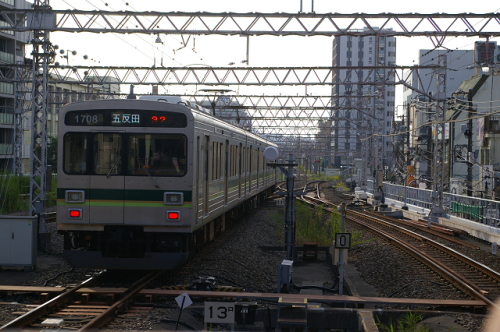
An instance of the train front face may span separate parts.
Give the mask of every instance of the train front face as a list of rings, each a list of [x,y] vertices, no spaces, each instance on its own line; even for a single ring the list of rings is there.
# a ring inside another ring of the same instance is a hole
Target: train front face
[[[192,176],[193,117],[189,109],[184,106],[153,101],[129,100],[111,100],[75,103],[65,106],[60,112],[58,155],[57,224],[59,233],[64,234],[64,255],[71,266],[114,269],[172,269],[181,264],[187,259],[192,231]]]

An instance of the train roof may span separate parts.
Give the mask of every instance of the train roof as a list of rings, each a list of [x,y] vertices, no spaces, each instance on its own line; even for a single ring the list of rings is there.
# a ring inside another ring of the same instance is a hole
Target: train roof
[[[200,118],[209,119],[218,125],[228,128],[233,128],[233,130],[238,130],[244,132],[243,134],[248,136],[249,138],[263,140],[269,145],[273,146],[277,146],[276,144],[257,134],[251,132],[245,128],[216,117],[212,115],[210,111],[179,96],[169,96],[169,100],[160,95],[156,96],[143,96],[146,97],[152,97],[150,98],[128,99],[109,99],[103,100],[81,101],[68,104],[61,108],[60,113],[62,114],[68,111],[80,110],[88,107],[89,110],[96,110],[101,109],[100,104],[117,103],[151,103],[158,106],[162,103],[170,104],[176,107],[182,107],[189,110],[193,117],[200,119]]]

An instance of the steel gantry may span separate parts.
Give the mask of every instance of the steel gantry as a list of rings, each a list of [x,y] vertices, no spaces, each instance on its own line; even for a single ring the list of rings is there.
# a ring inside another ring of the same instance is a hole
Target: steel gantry
[[[118,84],[151,85],[197,85],[216,86],[220,85],[229,86],[235,85],[258,86],[336,85],[340,84],[373,86],[402,84],[411,88],[410,78],[413,74],[414,80],[423,81],[418,72],[425,69],[436,70],[439,66],[434,65],[424,66],[341,66],[333,67],[329,66],[283,67],[142,67],[132,66],[128,67],[122,66],[117,67],[109,66],[49,66],[49,83],[56,84],[60,83],[71,84]],[[375,73],[376,69],[386,69],[386,74],[377,82],[370,81],[370,77]],[[358,77],[360,73],[364,73],[364,79],[355,82],[348,80],[349,75]],[[341,72],[346,76],[338,81],[333,80],[339,77]],[[0,64],[0,68],[6,67],[10,68],[14,65]],[[9,81],[8,78],[0,76],[0,81]],[[417,91],[422,94],[427,91]]]
[[[339,36],[343,35],[360,36],[376,35],[385,29],[392,28],[391,36],[429,36],[435,46],[441,46],[447,36],[500,36],[500,13],[487,13],[483,14],[465,13],[456,14],[438,13],[429,14],[409,13],[398,14],[392,13],[369,14],[363,13],[346,14],[334,13],[220,13],[198,12],[153,12],[114,11],[55,10],[47,11],[43,8],[36,7],[32,10],[6,10],[1,12],[7,27],[0,27],[0,30],[8,30],[25,31],[38,28],[34,23],[30,29],[24,25],[24,21],[29,18],[29,12],[39,12],[42,18],[52,19],[54,13],[57,17],[57,24],[51,31],[109,33],[126,33],[196,35],[238,35],[259,36],[263,35],[282,36]],[[22,14],[18,21],[12,21],[8,14]],[[43,20],[38,20],[39,27],[43,28]]]
[[[93,83],[118,84],[203,85],[213,86],[220,85],[325,85],[348,84],[333,79],[335,71],[364,70],[369,68],[347,68],[329,67],[312,69],[296,67],[288,69],[254,68],[247,67],[239,70],[235,68],[117,68],[77,67],[65,70],[61,68],[51,68],[49,73],[48,65],[53,54],[48,36],[50,31],[71,32],[169,34],[191,35],[296,36],[424,36],[429,38],[435,47],[442,46],[447,37],[473,36],[486,38],[500,36],[500,13],[475,14],[471,13],[453,14],[436,13],[432,14],[409,13],[405,14],[382,13],[378,14],[298,13],[218,13],[156,12],[53,10],[47,1],[36,0],[32,10],[5,10],[0,13],[3,22],[0,31],[33,31],[32,102],[32,126],[31,173],[32,179],[46,171],[46,121],[47,81],[68,83],[70,78],[81,84],[89,75],[98,79]],[[406,82],[404,72],[399,73],[395,67],[389,68],[385,78],[376,82],[361,81],[347,83],[353,85],[375,85],[381,89],[386,85],[402,84],[411,88],[411,82]],[[33,194],[32,199],[44,199],[45,173],[39,186],[33,179],[32,191],[39,194]],[[381,136],[377,121],[380,114],[375,107],[371,120],[367,118],[375,128],[372,136]],[[376,157],[376,169],[380,159]],[[115,82],[107,81],[111,76]],[[426,91],[417,92],[427,95]],[[408,67],[406,71],[415,70]],[[444,99],[436,102],[444,103]]]

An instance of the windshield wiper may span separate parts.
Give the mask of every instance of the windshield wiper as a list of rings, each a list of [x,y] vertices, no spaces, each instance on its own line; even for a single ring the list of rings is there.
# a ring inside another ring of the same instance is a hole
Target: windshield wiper
[[[120,157],[119,155],[112,167],[109,171],[107,175],[107,178],[109,178],[111,173],[112,173],[112,171],[116,168],[118,164],[121,159],[121,155]]]
[[[138,163],[141,168],[143,168],[150,179],[152,183],[153,183],[156,188],[160,188],[160,187],[151,175],[148,170],[139,160],[139,158],[137,158]]]
[[[156,188],[160,188],[159,186],[154,179],[150,174],[147,168],[144,168],[146,172],[146,173]]]

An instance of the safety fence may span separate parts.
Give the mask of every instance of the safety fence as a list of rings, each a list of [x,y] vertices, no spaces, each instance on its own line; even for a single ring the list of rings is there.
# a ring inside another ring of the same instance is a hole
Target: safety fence
[[[500,227],[500,201],[486,199],[448,193],[444,193],[443,202],[443,208],[447,214],[496,227]],[[427,189],[423,189],[403,186],[384,182],[383,187],[385,197],[404,203],[406,198],[406,203],[412,205],[431,210],[432,206],[433,191]],[[374,185],[373,180],[367,180],[367,191],[373,194]]]

